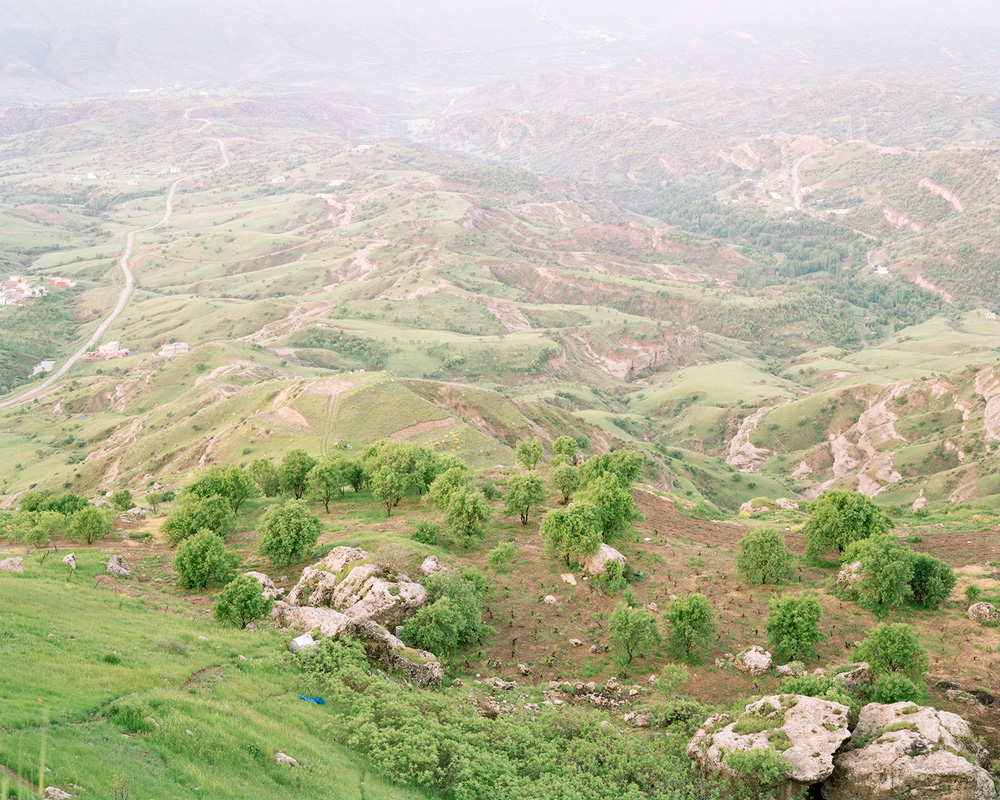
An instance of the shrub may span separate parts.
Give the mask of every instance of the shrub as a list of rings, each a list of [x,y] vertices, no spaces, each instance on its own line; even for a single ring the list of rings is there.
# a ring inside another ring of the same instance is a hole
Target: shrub
[[[450,655],[460,648],[477,642],[491,630],[483,623],[484,603],[487,592],[487,585],[480,574],[470,569],[458,575],[438,573],[429,577],[425,582],[428,592],[428,602],[403,626],[402,637],[406,641],[438,655]]]
[[[956,584],[956,577],[951,567],[941,560],[926,554],[920,553],[911,556],[912,577],[909,584],[912,594],[912,601],[921,608],[936,609],[949,597]]]
[[[423,521],[416,524],[410,534],[411,539],[419,543],[427,545],[437,545],[439,538],[439,526],[429,522]]]
[[[903,675],[895,674],[886,674],[878,678],[873,684],[870,695],[869,700],[876,703],[889,704],[899,702],[923,702],[926,698],[926,691],[922,683],[918,683]]]
[[[628,586],[628,579],[626,576],[626,569],[619,560],[608,560],[604,565],[605,571],[593,579],[593,584],[597,586],[600,591],[604,593],[613,594],[624,589]]]
[[[912,626],[901,623],[894,624],[881,624],[872,629],[857,647],[855,656],[857,660],[868,662],[874,675],[878,676],[890,673],[899,673],[916,682],[921,680],[928,667],[929,659]]]
[[[225,624],[232,624],[244,629],[250,623],[268,614],[273,606],[273,600],[264,596],[262,587],[255,578],[245,575],[240,575],[224,587],[217,596],[213,604],[213,613],[216,620]]]
[[[492,501],[496,499],[500,499],[504,496],[502,491],[493,481],[487,481],[482,484],[481,491],[486,500]]]
[[[737,570],[746,581],[754,583],[767,583],[768,576],[777,579],[788,577],[792,568],[792,557],[783,536],[779,531],[769,528],[762,528],[749,531],[741,539],[736,559]]]
[[[775,788],[786,779],[790,773],[790,765],[786,758],[773,749],[769,748],[755,748],[745,751],[731,751],[726,753],[723,760],[732,772],[739,776],[739,780],[749,791],[752,797],[759,798],[772,795]]]
[[[621,605],[612,613],[609,624],[610,641],[618,654],[620,662],[623,658],[625,664],[630,664],[635,656],[647,656],[660,645],[662,640],[655,618],[648,610],[641,608],[632,608],[627,605]]]
[[[453,467],[439,474],[430,485],[429,494],[431,500],[437,508],[443,511],[446,510],[453,495],[459,491],[466,491],[472,489],[473,483],[467,469],[457,467]]]
[[[778,658],[785,661],[804,655],[815,655],[814,645],[823,637],[818,624],[822,613],[820,604],[815,595],[810,593],[776,595],[771,598],[766,626],[769,642],[773,647]]]
[[[491,566],[498,570],[504,567],[512,561],[517,556],[518,550],[515,544],[511,542],[505,542],[498,545],[489,552],[488,557],[488,561]]]
[[[490,515],[490,511],[483,496],[479,493],[469,489],[454,493],[449,502],[445,516],[445,522],[450,532],[461,545],[467,547],[484,536],[484,526]]]
[[[222,581],[228,576],[231,563],[222,540],[211,531],[204,529],[194,535],[183,540],[178,546],[173,559],[173,567],[178,574],[178,583],[189,590],[202,591],[210,579]]]
[[[110,533],[113,529],[113,523],[111,515],[92,506],[89,506],[73,514],[71,525],[71,530],[73,537],[88,544],[92,543]]]
[[[132,493],[127,489],[121,489],[113,493],[111,499],[111,503],[120,511],[126,511],[134,507],[134,502]]]
[[[235,520],[235,516],[228,501],[220,496],[202,498],[188,495],[181,507],[171,512],[164,521],[161,529],[171,544],[176,544],[203,529],[207,529],[224,538],[231,530]]]
[[[969,606],[978,602],[979,602],[981,595],[981,589],[978,585],[972,584],[965,588],[965,599]]]
[[[911,550],[902,545],[892,534],[879,534],[852,544],[846,549],[846,560],[859,561],[861,577],[855,585],[860,605],[881,616],[900,603],[910,594],[910,581],[913,575]]]
[[[519,440],[516,444],[515,453],[516,460],[523,465],[529,470],[534,470],[536,466],[541,459],[543,454],[543,450],[541,442],[536,439],[532,438]]]
[[[695,662],[700,658],[702,652],[707,648],[716,629],[713,612],[706,596],[700,593],[692,593],[672,601],[667,608],[666,617],[669,629],[668,636],[669,645],[668,649],[678,658]]]
[[[263,515],[258,536],[258,552],[276,564],[288,565],[304,557],[315,545],[321,531],[321,525],[319,519],[309,511],[308,507],[303,501],[290,500],[281,504],[272,506]]]

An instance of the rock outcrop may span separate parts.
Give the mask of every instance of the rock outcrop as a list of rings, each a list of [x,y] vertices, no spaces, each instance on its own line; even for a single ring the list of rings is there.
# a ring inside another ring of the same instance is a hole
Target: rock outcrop
[[[848,707],[839,703],[798,695],[766,696],[747,706],[736,720],[725,714],[709,718],[687,746],[687,755],[705,771],[718,773],[726,777],[738,777],[725,760],[728,753],[749,751],[755,749],[770,749],[779,754],[786,763],[787,780],[799,784],[812,784],[826,780],[834,770],[834,755],[843,742],[850,737]]]
[[[756,644],[739,652],[733,660],[733,666],[738,670],[755,677],[765,674],[772,666],[772,654]]]
[[[18,573],[23,574],[23,557],[12,557],[0,561],[0,572]]]
[[[366,551],[360,548],[342,546],[333,548],[322,560],[320,563],[325,571],[336,573],[341,571],[349,564],[368,559],[369,555]]]
[[[938,800],[997,800],[997,791],[989,773],[979,765],[984,753],[972,737],[968,723],[956,714],[906,703],[872,704],[862,707],[857,725],[846,750],[836,756],[834,774],[821,786],[824,800],[895,800],[900,797],[931,798]]]
[[[970,620],[988,625],[996,625],[1000,624],[1000,610],[990,603],[984,602],[977,602],[969,607],[967,613]]]
[[[443,679],[443,667],[434,654],[426,651],[411,650],[405,646],[403,642],[375,623],[369,620],[351,620],[347,629],[348,633],[363,644],[368,658],[386,670],[398,673],[419,687],[439,686]]]
[[[77,567],[75,559],[75,553],[70,553],[62,558],[62,563],[67,565],[72,569],[70,570],[75,570]]]
[[[838,683],[849,693],[853,693],[862,688],[871,686],[873,682],[873,675],[871,671],[870,666],[867,662],[859,662],[848,664],[841,667],[842,671],[834,675],[833,679]]]
[[[330,606],[337,583],[336,576],[328,571],[307,567],[303,571],[298,582],[289,593],[287,600],[292,605],[307,605],[315,607]]]
[[[441,564],[439,560],[436,556],[432,555],[426,558],[421,564],[420,568],[421,572],[424,576],[429,576],[443,570],[447,569],[446,565]]]
[[[107,573],[121,578],[127,578],[131,577],[131,570],[125,558],[121,555],[116,554],[110,556],[107,567]]]
[[[844,592],[851,592],[855,590],[857,584],[862,577],[861,568],[861,563],[858,561],[846,565],[840,570],[836,578],[835,589]]]
[[[601,543],[597,551],[593,554],[585,559],[582,564],[583,571],[593,575],[602,575],[606,570],[606,565],[609,561],[614,560],[619,562],[623,569],[626,563],[625,556],[605,543]]]

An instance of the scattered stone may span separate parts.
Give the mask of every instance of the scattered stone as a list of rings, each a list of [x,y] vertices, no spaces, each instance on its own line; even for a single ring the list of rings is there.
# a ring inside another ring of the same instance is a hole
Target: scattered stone
[[[133,523],[145,520],[146,516],[145,511],[140,508],[136,507],[121,513],[118,517],[120,521],[128,523]]]
[[[814,670],[812,674],[821,677],[827,677],[827,669],[820,667]]]
[[[238,660],[244,662],[248,661],[248,660],[245,656],[241,655],[238,655]]]
[[[507,681],[497,676],[495,676],[485,680],[486,683],[495,689],[508,691],[516,688],[518,685],[516,681]]]
[[[570,573],[561,574],[561,578],[563,582],[573,586],[577,586],[577,582],[574,575]]]
[[[608,561],[614,560],[618,561],[623,569],[626,563],[625,556],[605,543],[601,543],[597,551],[592,555],[585,559],[582,565],[583,571],[593,575],[602,575],[606,570],[606,565]]]
[[[834,675],[833,679],[842,686],[849,693],[854,693],[858,690],[872,685],[873,681],[873,676],[869,664],[865,661],[844,665],[851,668],[840,672]],[[841,667],[838,669],[845,669]]]
[[[70,553],[63,557],[62,562],[63,563],[69,566],[72,570],[76,570],[77,567],[75,559],[75,553]]]
[[[783,510],[798,510],[799,506],[797,502],[785,497],[780,497],[775,499],[779,508]]]
[[[107,573],[116,577],[127,578],[131,577],[131,572],[128,563],[122,555],[115,554],[110,556],[107,568]]]
[[[947,689],[944,695],[951,701],[968,705],[977,705],[979,701],[975,696],[960,689]]]
[[[779,665],[774,668],[776,672],[780,675],[787,677],[794,677],[797,673],[791,666],[787,665]]]
[[[612,723],[610,721],[606,720],[602,720],[599,724],[600,727],[611,727]]]
[[[242,574],[254,578],[262,586],[263,594],[266,598],[278,598],[283,594],[283,590],[277,588],[270,577],[262,573],[253,571],[249,571]]]
[[[642,714],[637,714],[632,721],[633,726],[638,727],[648,727],[650,723],[648,715]]]
[[[552,605],[556,604],[557,600],[555,596],[551,595],[547,595],[543,598],[543,602],[548,605]]]
[[[591,681],[584,685],[588,693],[592,693],[597,691],[597,684]]]
[[[648,677],[647,681],[649,684],[654,685],[658,683],[658,679],[656,675],[652,674]]]
[[[580,647],[584,644],[581,640],[574,638],[572,638],[568,640],[570,644],[575,647]]]
[[[870,800],[895,800],[900,797],[935,798],[942,800],[997,800],[997,791],[989,773],[979,765],[986,752],[977,745],[967,722],[956,714],[902,702],[893,704],[868,704],[862,708],[849,746],[835,758],[836,769],[822,787],[824,800],[854,800],[860,796]]]
[[[658,604],[655,602],[648,602],[643,605],[644,609],[654,612],[658,612]]]
[[[590,651],[591,653],[595,653],[599,652],[599,649],[598,645],[594,644],[590,646]]]
[[[56,787],[50,786],[45,788],[44,797],[48,800],[71,800],[74,796]]]
[[[620,685],[619,681],[615,678],[611,678],[606,682],[605,687],[606,690],[616,692],[620,689]]]
[[[757,645],[752,646],[740,651],[733,660],[733,665],[736,669],[755,677],[762,675],[768,671],[772,665],[772,658],[770,652],[766,651],[761,647]]]
[[[324,557],[320,563],[324,571],[335,573],[342,571],[349,564],[369,559],[369,554],[361,548],[340,546],[334,548]]]
[[[454,688],[458,688],[463,687],[464,683],[461,679],[457,678],[452,681],[453,682],[449,685]]]
[[[437,557],[433,555],[430,555],[422,562],[420,567],[421,573],[425,576],[429,576],[443,570],[447,569],[447,567],[441,563]]]
[[[992,625],[996,625],[1000,624],[1000,610],[990,603],[984,602],[979,602],[970,606],[967,613],[970,620],[983,624]]]
[[[628,696],[631,697],[637,696],[639,694],[639,690],[634,688],[630,688],[628,692]]]
[[[23,557],[12,557],[0,561],[0,572],[18,573],[23,574]]]
[[[209,639],[207,636],[199,635],[197,638],[202,641],[209,641]]]
[[[780,736],[785,749],[780,751],[788,765],[787,779],[799,783],[808,784],[826,780],[834,770],[834,755],[842,743],[851,736],[848,726],[850,713],[847,706],[822,699],[796,695],[766,696],[746,706],[744,712],[736,720],[726,714],[710,717],[687,745],[687,755],[704,769],[720,773],[725,777],[736,777],[724,761],[725,752],[773,748],[771,740]],[[733,729],[744,715],[759,720],[773,720],[775,727],[753,733],[737,734]]]
[[[549,681],[548,686],[549,690],[558,690],[561,686],[560,682],[556,681]]]
[[[936,688],[945,690],[952,689],[960,689],[960,685],[956,682],[949,679],[938,679],[932,685]]]
[[[520,662],[517,666],[518,672],[524,676],[527,676],[531,674],[531,669],[526,665]]]
[[[277,764],[285,764],[291,767],[297,768],[300,766],[296,759],[280,751],[276,751],[275,756]]]

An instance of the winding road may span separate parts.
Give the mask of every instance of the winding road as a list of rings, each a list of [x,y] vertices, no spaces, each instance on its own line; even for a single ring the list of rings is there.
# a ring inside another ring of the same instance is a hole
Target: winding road
[[[126,306],[135,286],[134,274],[130,268],[129,263],[134,247],[135,234],[155,230],[165,225],[172,218],[176,189],[182,182],[205,176],[226,168],[231,162],[223,139],[211,139],[218,145],[223,164],[211,170],[180,178],[171,183],[165,199],[165,209],[163,217],[153,225],[128,232],[123,253],[116,266],[120,267],[125,277],[125,284],[119,293],[115,306],[90,337],[65,363],[41,383],[16,397],[0,402],[0,409],[10,406],[28,402],[38,396],[61,377],[85,354],[93,349]],[[184,119],[205,123],[197,130],[198,134],[212,125],[212,120],[189,117],[190,112],[197,109],[185,110]]]

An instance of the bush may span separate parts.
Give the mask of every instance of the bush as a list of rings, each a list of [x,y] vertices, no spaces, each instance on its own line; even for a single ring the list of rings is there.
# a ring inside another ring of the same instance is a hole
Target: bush
[[[111,515],[92,506],[89,506],[73,514],[71,525],[71,530],[73,537],[87,544],[91,544],[109,534],[113,529],[113,523]]]
[[[774,595],[770,601],[766,628],[769,642],[773,647],[778,658],[784,661],[807,655],[815,656],[814,645],[823,637],[818,624],[822,613],[820,604],[815,595],[810,593]]]
[[[171,512],[164,521],[161,529],[171,544],[175,545],[184,539],[204,529],[208,529],[220,537],[225,537],[231,530],[235,520],[235,516],[228,501],[220,496],[201,498],[189,495],[181,507]]]
[[[619,560],[608,560],[604,565],[605,571],[593,579],[593,584],[597,586],[602,593],[613,594],[626,588],[629,582],[626,573],[626,569]]]
[[[490,515],[490,511],[483,496],[479,493],[469,489],[456,492],[451,496],[445,516],[445,522],[450,532],[460,545],[467,547],[484,536],[484,526]]]
[[[428,602],[403,626],[402,637],[406,642],[439,655],[450,655],[460,648],[477,642],[491,630],[483,622],[487,584],[480,574],[470,569],[458,575],[438,573],[429,577],[425,582],[428,592]]]
[[[968,605],[972,605],[980,601],[981,595],[981,589],[978,585],[972,584],[965,588],[965,598]]]
[[[680,659],[696,662],[707,648],[716,629],[713,612],[706,596],[700,593],[692,593],[670,602],[665,616],[668,624],[668,650]]]
[[[736,561],[737,570],[744,580],[754,583],[767,583],[768,575],[776,580],[788,577],[792,569],[792,557],[783,535],[778,531],[769,527],[748,531],[740,541]]]
[[[481,487],[481,491],[483,495],[487,500],[491,501],[503,498],[503,491],[492,481],[485,481]]]
[[[223,624],[232,624],[244,629],[250,623],[268,614],[273,606],[273,600],[264,596],[262,587],[255,578],[241,574],[228,584],[216,597],[213,607],[214,618]]]
[[[915,682],[920,682],[929,665],[928,657],[912,627],[902,623],[895,624],[881,624],[871,630],[865,638],[858,646],[855,654],[856,660],[868,662],[875,677],[891,673],[898,673],[908,677]]]
[[[488,561],[491,566],[498,570],[504,567],[512,561],[517,556],[518,550],[516,545],[511,542],[505,542],[498,545],[489,552],[488,557]]]
[[[929,609],[936,609],[949,597],[956,584],[956,577],[951,567],[941,560],[926,554],[920,553],[911,556],[912,577],[909,584],[911,589],[913,602],[919,607]]]
[[[855,586],[860,604],[880,616],[901,603],[910,593],[910,582],[913,576],[912,561],[912,552],[890,534],[880,534],[851,544],[845,554],[847,560],[860,562],[860,578]]]
[[[111,503],[120,511],[126,511],[134,507],[134,502],[132,493],[127,489],[121,489],[113,493],[111,499]]]
[[[790,765],[786,758],[770,747],[756,748],[745,751],[731,751],[726,753],[723,759],[727,767],[739,776],[739,780],[749,791],[752,797],[759,798],[772,795],[775,788],[789,777]]]
[[[457,492],[471,490],[473,482],[466,468],[454,467],[439,474],[432,482],[429,489],[429,497],[436,507],[442,511],[446,510],[452,497]]]
[[[641,608],[632,608],[627,605],[621,605],[612,613],[609,624],[610,641],[618,654],[618,660],[630,665],[635,656],[647,656],[660,645],[662,640],[655,618],[648,610]]]
[[[870,702],[889,704],[899,702],[922,702],[926,700],[926,691],[922,683],[918,683],[903,675],[895,674],[887,674],[878,678],[874,683],[869,698]]]
[[[847,692],[833,677],[810,675],[795,676],[784,679],[781,684],[781,692],[785,694],[793,694],[814,697],[840,703],[849,707],[852,715],[852,719],[856,719],[862,705],[861,699]]]
[[[269,558],[274,564],[288,565],[303,558],[315,545],[321,531],[320,520],[310,512],[305,502],[298,500],[290,500],[278,505],[271,506],[263,515],[258,536],[258,553]]]
[[[416,524],[410,534],[411,539],[419,543],[427,545],[434,545],[438,544],[439,538],[439,526],[429,522],[423,521]]]
[[[215,534],[206,528],[194,535],[185,539],[179,544],[173,559],[173,567],[178,574],[178,583],[185,588],[195,591],[202,591],[210,579],[224,581],[230,571],[231,560],[226,551],[222,540]]]

